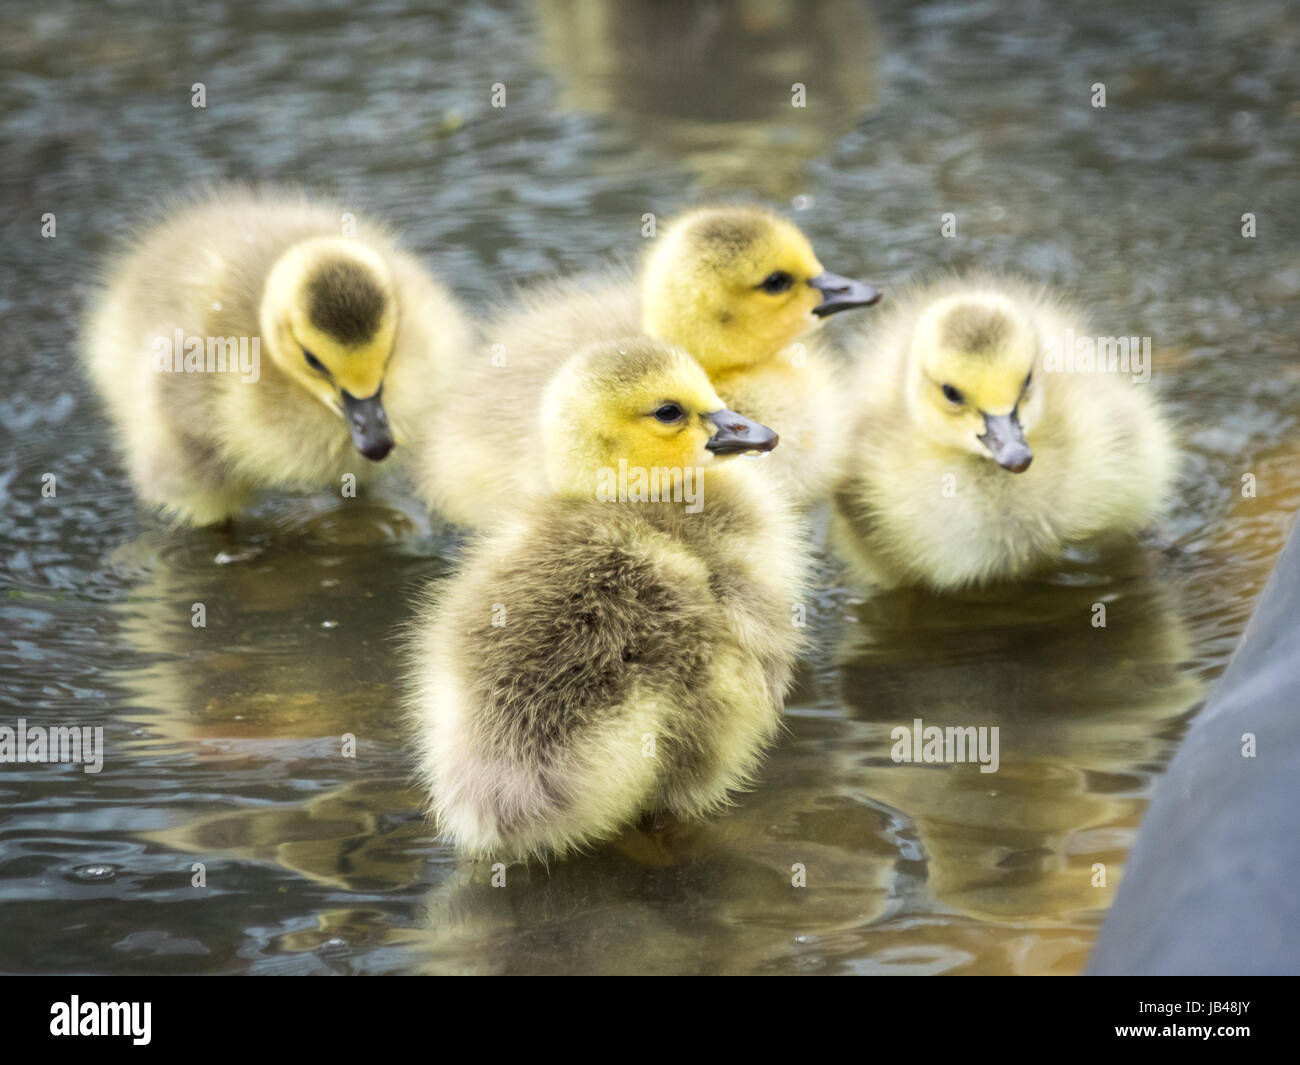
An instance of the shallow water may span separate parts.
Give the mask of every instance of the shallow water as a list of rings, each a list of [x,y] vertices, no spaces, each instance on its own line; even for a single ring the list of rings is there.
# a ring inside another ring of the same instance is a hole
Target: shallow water
[[[10,221],[0,253],[8,378],[1,400],[2,722],[104,725],[109,753],[99,776],[68,766],[0,765],[0,970],[8,972],[1079,972],[1112,895],[1146,803],[1208,684],[1222,671],[1300,500],[1300,368],[1296,348],[1300,72],[1294,4],[1193,2],[1161,15],[1116,2],[1062,10],[1051,3],[709,4],[688,15],[650,15],[650,5],[541,1],[409,14],[393,3],[312,15],[251,4],[178,4],[166,24],[89,3],[0,12],[0,185]],[[1154,337],[1153,381],[1181,428],[1188,459],[1163,532],[1178,548],[1078,557],[1030,585],[943,601],[908,593],[864,601],[828,562],[810,623],[815,637],[759,788],[714,822],[624,840],[548,870],[511,869],[505,891],[456,861],[423,824],[395,711],[398,626],[416,586],[449,570],[457,545],[398,492],[363,503],[268,499],[230,539],[214,533],[169,534],[136,507],[74,358],[76,321],[99,263],[129,222],[168,196],[230,178],[303,183],[391,217],[471,308],[530,278],[637,254],[642,217],[716,195],[755,197],[791,210],[830,269],[892,285],[935,268],[976,265],[1028,274],[1063,287],[1089,308],[1097,333]],[[1000,770],[893,764],[889,730],[914,719],[1001,728]],[[192,83],[206,84],[208,107],[190,107]],[[791,107],[792,83],[807,85],[807,108]],[[1242,213],[1256,214],[1258,237],[1241,237]],[[940,237],[942,213],[957,216],[956,238]],[[1107,84],[1107,108],[1089,106],[1097,81]],[[493,84],[506,85],[507,107],[489,106]],[[39,236],[46,211],[57,216],[55,239]],[[191,626],[193,603],[205,604],[207,628]],[[339,754],[344,733],[357,737],[356,758]]]

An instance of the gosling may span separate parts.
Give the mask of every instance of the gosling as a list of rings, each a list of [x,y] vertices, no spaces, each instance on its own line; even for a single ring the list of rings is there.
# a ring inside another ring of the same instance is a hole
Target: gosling
[[[919,584],[940,591],[1020,578],[1057,563],[1068,546],[1104,536],[1133,536],[1156,518],[1175,472],[1175,451],[1168,426],[1148,388],[1119,373],[1063,372],[1066,338],[1088,335],[1080,315],[1048,293],[1025,282],[984,277],[954,278],[922,288],[900,301],[865,344],[851,401],[857,406],[841,457],[831,525],[832,541],[864,582],[882,589]]]
[[[450,366],[469,347],[467,327],[449,295],[427,275],[415,258],[397,248],[387,230],[326,203],[284,193],[231,190],[176,210],[141,237],[133,250],[109,263],[106,288],[88,315],[83,346],[90,375],[106,404],[138,495],[180,526],[203,526],[227,522],[244,509],[261,489],[306,490],[372,483],[377,465],[397,445],[415,445],[440,398]]]
[[[782,702],[800,643],[793,613],[804,582],[803,534],[793,509],[761,488],[764,471],[736,454],[772,450],[777,434],[725,408],[700,367],[683,351],[643,338],[597,344],[569,359],[544,393],[540,419],[550,494],[526,502],[471,551],[458,575],[431,592],[414,625],[410,651],[410,714],[432,811],[444,834],[469,855],[521,859],[564,855],[655,814],[692,820],[713,813],[753,779],[763,750],[778,731]]]

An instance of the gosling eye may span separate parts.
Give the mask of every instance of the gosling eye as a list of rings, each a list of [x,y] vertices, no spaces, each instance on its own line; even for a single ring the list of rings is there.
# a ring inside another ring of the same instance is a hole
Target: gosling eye
[[[778,270],[772,273],[760,283],[757,287],[769,294],[778,294],[788,291],[792,286],[794,282],[792,275],[787,272]]]
[[[948,384],[941,385],[943,394],[952,404],[959,405],[964,403],[964,396],[962,392],[953,386]]]
[[[653,412],[653,416],[662,423],[667,424],[672,424],[681,421],[685,416],[685,412],[681,406],[674,402],[669,402],[664,404]]]
[[[322,362],[318,359],[307,349],[303,348],[303,353],[306,361],[311,368],[317,372],[323,374],[328,375],[328,371]]]

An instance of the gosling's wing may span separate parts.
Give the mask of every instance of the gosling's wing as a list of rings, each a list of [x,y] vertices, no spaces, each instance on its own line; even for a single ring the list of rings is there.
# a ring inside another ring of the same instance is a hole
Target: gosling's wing
[[[533,531],[535,546],[497,564],[493,581],[481,590],[496,613],[469,636],[478,662],[476,674],[485,708],[517,753],[546,758],[582,731],[606,722],[652,691],[672,700],[677,689],[684,693],[707,663],[717,623],[706,581],[679,547],[656,541],[653,533],[625,520],[619,504],[588,504],[559,512]]]
[[[607,835],[636,817],[654,796],[664,763],[645,750],[645,736],[660,744],[671,736],[675,717],[690,710],[692,692],[710,658],[710,615],[679,573],[674,581],[637,534],[619,528],[618,505],[609,505],[609,516],[583,522],[560,518],[524,526],[484,542],[443,598],[436,627],[421,645],[427,650],[416,708],[425,775],[441,825],[460,845],[477,852],[560,852]]]

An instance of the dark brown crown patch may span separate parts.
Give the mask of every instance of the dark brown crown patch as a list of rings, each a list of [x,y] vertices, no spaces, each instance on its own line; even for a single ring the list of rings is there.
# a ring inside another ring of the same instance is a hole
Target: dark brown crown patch
[[[381,325],[387,301],[384,291],[370,271],[358,263],[340,258],[324,264],[309,278],[306,286],[308,314],[312,325],[345,345],[361,344],[373,337]]]
[[[943,325],[943,342],[946,347],[973,354],[994,352],[1008,340],[1012,331],[1012,324],[1005,314],[997,310],[978,306],[966,306],[954,309],[945,317]]]

